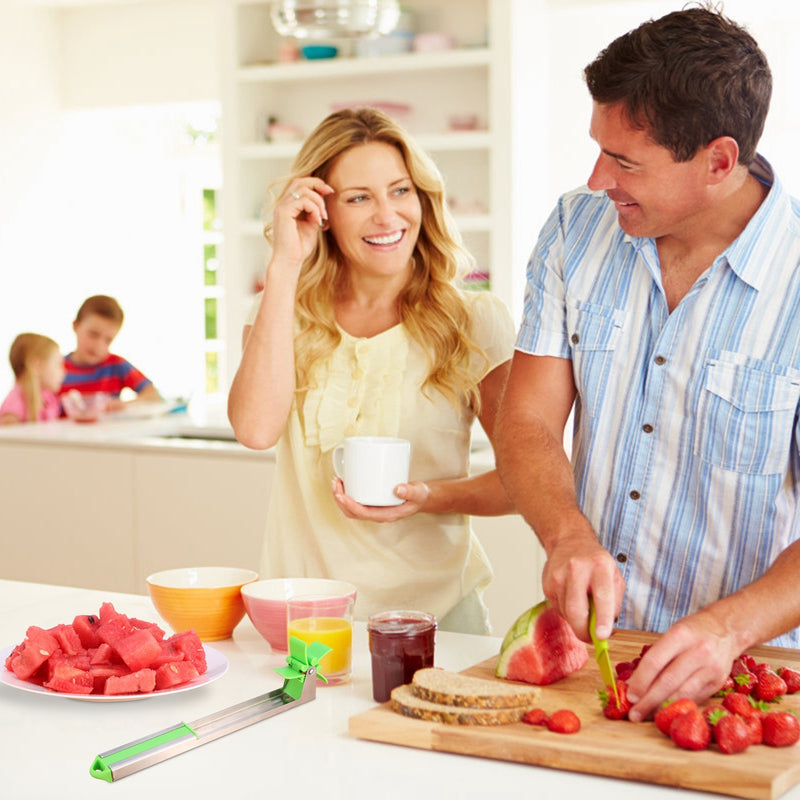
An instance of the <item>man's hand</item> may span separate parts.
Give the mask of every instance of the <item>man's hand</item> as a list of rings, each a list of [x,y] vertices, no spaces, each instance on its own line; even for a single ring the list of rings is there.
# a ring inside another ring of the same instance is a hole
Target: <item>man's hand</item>
[[[633,705],[629,713],[629,720],[640,721],[652,715],[665,700],[687,697],[699,702],[706,699],[719,690],[730,671],[733,660],[741,654],[740,644],[727,628],[719,622],[708,608],[680,620],[658,639],[642,658],[628,683],[628,696]]]
[[[598,638],[605,639],[611,635],[615,618],[620,613],[625,585],[624,580],[613,557],[601,546],[587,522],[586,529],[560,535],[549,550],[542,577],[543,591],[550,602],[569,623],[579,638],[587,642],[591,640],[588,627],[589,613],[589,594],[593,598],[596,611],[596,631]]]

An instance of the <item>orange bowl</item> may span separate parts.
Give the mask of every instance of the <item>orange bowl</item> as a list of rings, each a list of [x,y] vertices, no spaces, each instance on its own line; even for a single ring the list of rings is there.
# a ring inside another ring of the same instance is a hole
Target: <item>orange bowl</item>
[[[157,611],[176,633],[193,628],[202,641],[213,641],[229,638],[246,612],[241,595],[241,586],[258,579],[258,573],[248,569],[221,567],[195,567],[166,570],[151,574],[146,580],[151,599]]]

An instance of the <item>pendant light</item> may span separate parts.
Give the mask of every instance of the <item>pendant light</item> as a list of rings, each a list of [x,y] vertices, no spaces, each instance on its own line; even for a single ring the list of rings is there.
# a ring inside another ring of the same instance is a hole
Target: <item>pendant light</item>
[[[270,13],[273,26],[280,35],[300,39],[357,38],[390,33],[395,27],[401,14],[397,0],[282,0],[271,4]]]

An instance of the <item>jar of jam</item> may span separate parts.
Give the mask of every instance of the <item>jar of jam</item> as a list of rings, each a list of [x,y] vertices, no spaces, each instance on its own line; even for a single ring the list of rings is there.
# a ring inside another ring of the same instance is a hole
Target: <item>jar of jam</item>
[[[425,612],[406,610],[393,610],[374,614],[369,617],[367,626],[372,665],[373,696],[376,702],[385,702],[389,700],[392,689],[400,685],[410,683],[415,672],[419,669],[433,666],[436,624],[436,617]]]

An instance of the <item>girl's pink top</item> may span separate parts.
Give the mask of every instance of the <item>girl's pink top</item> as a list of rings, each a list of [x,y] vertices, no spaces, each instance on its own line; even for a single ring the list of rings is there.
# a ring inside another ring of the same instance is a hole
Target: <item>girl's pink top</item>
[[[9,414],[15,416],[21,421],[27,421],[27,405],[20,385],[17,383],[5,399],[0,407],[0,415]],[[47,421],[57,419],[60,415],[60,402],[55,393],[47,390],[42,390],[42,404],[37,421]]]

